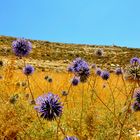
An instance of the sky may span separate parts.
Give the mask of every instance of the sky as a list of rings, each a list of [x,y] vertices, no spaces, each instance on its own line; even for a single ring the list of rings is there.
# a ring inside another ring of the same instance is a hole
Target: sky
[[[73,43],[80,44],[85,44],[108,45],[117,45],[131,47],[136,48],[140,48],[140,0],[0,0],[0,35],[12,36],[17,37],[22,37],[30,39],[45,40],[55,42]]]

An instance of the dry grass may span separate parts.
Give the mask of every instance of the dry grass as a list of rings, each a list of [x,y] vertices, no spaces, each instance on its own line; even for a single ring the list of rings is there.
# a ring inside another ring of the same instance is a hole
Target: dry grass
[[[86,83],[82,84],[81,82],[78,86],[72,86],[67,97],[62,95],[62,90],[68,91],[70,85],[70,81],[73,76],[72,74],[65,72],[61,73],[57,73],[52,71],[47,72],[43,72],[36,70],[34,74],[29,77],[31,89],[35,98],[45,93],[51,92],[59,95],[61,100],[64,104],[64,108],[62,116],[60,120],[60,127],[64,130],[66,135],[73,135],[77,136],[81,140],[114,140],[119,139],[120,131],[122,126],[119,121],[123,122],[127,118],[123,126],[123,130],[121,134],[121,138],[125,140],[133,139],[130,132],[134,128],[139,131],[139,113],[132,113],[129,105],[126,101],[130,98],[132,93],[130,92],[135,83],[124,81],[122,76],[116,76],[115,74],[111,74],[109,81],[104,81],[99,77],[94,74],[94,70],[92,70],[91,75]],[[22,70],[15,70],[14,65],[14,58],[8,65],[1,68],[0,73],[3,77],[0,81],[0,106],[1,104],[0,113],[0,139],[14,140],[18,139],[45,140],[53,140],[58,139],[62,140],[64,136],[58,126],[58,123],[55,121],[51,122],[41,119],[39,119],[34,109],[34,105],[31,104],[31,100],[32,100],[28,86],[26,76],[22,72]],[[53,82],[51,83],[48,82],[43,78],[47,75],[52,78]],[[18,93],[19,98],[13,103],[11,100],[11,98]],[[113,94],[115,101],[115,103],[112,97]]]

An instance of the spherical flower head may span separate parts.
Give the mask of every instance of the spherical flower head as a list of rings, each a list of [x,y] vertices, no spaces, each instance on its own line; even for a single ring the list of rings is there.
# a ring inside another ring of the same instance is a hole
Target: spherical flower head
[[[139,80],[140,78],[140,65],[132,65],[128,67],[126,71],[125,75],[127,79],[135,80]]]
[[[140,103],[136,101],[132,104],[132,110],[135,112],[140,111]]]
[[[23,69],[23,73],[28,76],[32,74],[34,71],[34,67],[30,65],[26,65]]]
[[[119,75],[123,74],[123,70],[120,68],[116,68],[115,73],[117,75]]]
[[[134,93],[133,97],[139,104],[140,102],[140,90],[136,90]]]
[[[74,136],[66,136],[68,137],[64,138],[64,140],[77,140],[79,139]]]
[[[109,72],[105,70],[103,72],[102,70],[101,76],[103,80],[108,80],[110,76]]]
[[[100,76],[102,72],[103,71],[99,68],[97,68],[95,72],[96,74],[96,75]]]
[[[80,81],[83,82],[85,82],[89,76],[90,74],[89,66],[88,66],[87,62],[80,58],[76,58],[73,62],[71,66],[73,68],[73,72],[75,75],[76,76],[80,77]]]
[[[54,120],[55,119],[57,118],[55,117],[59,117],[61,116],[63,107],[62,106],[60,101],[59,103],[59,98],[58,96],[51,93],[47,93],[49,94],[45,94],[41,96],[40,96],[36,99],[36,103],[37,107],[36,105],[35,108],[41,115],[41,117],[50,121]]]
[[[16,56],[23,57],[28,55],[32,49],[32,44],[28,41],[25,39],[18,39],[14,41],[13,41],[12,45],[13,51],[14,52]]]
[[[103,56],[103,50],[101,49],[96,49],[95,51],[95,55],[99,57]]]
[[[135,65],[140,64],[140,59],[136,57],[133,57],[130,61],[131,66],[132,65]]]
[[[80,81],[78,77],[74,77],[72,80],[72,84],[73,86],[77,86],[79,82]]]

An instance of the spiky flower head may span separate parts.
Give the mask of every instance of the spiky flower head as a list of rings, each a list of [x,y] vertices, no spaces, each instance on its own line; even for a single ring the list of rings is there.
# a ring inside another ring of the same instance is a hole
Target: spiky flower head
[[[79,139],[74,136],[66,136],[68,137],[64,138],[64,140],[77,140]]]
[[[133,57],[130,61],[131,66],[132,65],[135,65],[140,64],[140,59],[136,57]]]
[[[23,73],[28,76],[32,74],[33,74],[34,70],[34,67],[30,65],[26,65],[23,69]]]
[[[96,49],[95,51],[95,55],[99,57],[103,56],[103,50],[101,49]]]
[[[95,72],[96,75],[100,76],[102,72],[103,71],[99,68],[97,68]]]
[[[110,76],[109,72],[105,70],[103,72],[102,70],[101,76],[103,80],[108,80]]]
[[[75,76],[80,77],[80,81],[82,82],[86,82],[86,81],[90,74],[89,66],[88,66],[87,62],[80,58],[76,58],[72,63],[70,67],[73,69],[73,74],[74,72]]]
[[[123,74],[123,70],[120,68],[116,68],[115,73],[117,75],[119,75]]]
[[[132,110],[135,112],[140,111],[140,103],[136,101],[132,104]]]
[[[49,94],[45,94],[41,96],[39,96],[36,100],[36,104],[35,108],[41,115],[41,117],[50,121],[51,121],[62,115],[62,110],[63,108],[61,102],[59,102],[59,98],[58,96],[51,93],[47,93]]]
[[[32,49],[32,44],[28,41],[25,39],[18,39],[14,41],[13,41],[12,45],[13,51],[14,52],[16,56],[23,57],[28,55]]]
[[[139,104],[140,102],[140,90],[138,89],[136,90],[135,91],[133,95],[133,97]]]
[[[77,86],[80,81],[78,77],[74,77],[72,80],[72,84],[73,86]]]
[[[128,67],[125,73],[125,78],[131,80],[139,80],[140,78],[140,65],[137,65],[135,66],[132,65]]]

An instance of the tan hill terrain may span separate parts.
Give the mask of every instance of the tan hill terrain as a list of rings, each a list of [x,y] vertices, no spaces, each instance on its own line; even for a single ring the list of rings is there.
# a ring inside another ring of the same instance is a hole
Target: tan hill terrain
[[[33,46],[33,48],[32,52],[27,58],[28,63],[35,65],[39,68],[49,68],[59,70],[61,70],[67,67],[70,62],[77,57],[81,57],[88,61],[90,64],[95,63],[99,65],[103,65],[107,68],[119,66],[123,66],[128,64],[130,59],[135,56],[139,57],[140,55],[140,49],[131,48],[116,46],[117,45],[107,46],[94,45],[78,44],[69,44],[53,42],[37,40],[30,40]],[[13,55],[11,47],[12,42],[17,38],[5,36],[0,36],[0,57],[6,61],[8,61],[9,57],[13,56]],[[97,48],[102,48],[104,51],[104,56],[102,57],[97,57],[93,54]],[[20,61],[16,62],[20,65]]]

